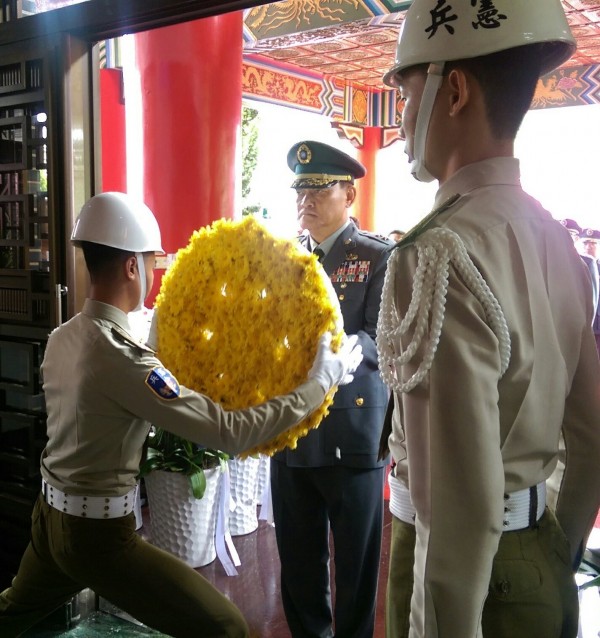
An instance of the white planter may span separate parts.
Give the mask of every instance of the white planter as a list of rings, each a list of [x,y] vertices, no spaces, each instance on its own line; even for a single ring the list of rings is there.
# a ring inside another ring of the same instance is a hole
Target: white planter
[[[237,536],[247,534],[256,530],[258,526],[256,499],[257,482],[260,460],[250,457],[244,460],[232,459],[228,461],[229,465],[231,481],[231,497],[235,506],[229,513],[229,529],[232,536]]]
[[[145,478],[151,525],[151,543],[179,557],[189,565],[195,568],[207,565],[216,559],[215,532],[221,472],[220,468],[213,468],[205,471],[207,483],[206,491],[202,499],[194,499],[188,477],[177,473],[158,471],[150,472]]]

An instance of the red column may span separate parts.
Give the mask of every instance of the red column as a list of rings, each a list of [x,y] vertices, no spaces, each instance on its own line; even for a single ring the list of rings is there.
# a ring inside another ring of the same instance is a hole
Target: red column
[[[142,95],[142,114],[144,181],[144,200],[157,216],[162,235],[163,247],[169,255],[186,245],[193,231],[222,217],[232,217],[234,212],[237,147],[241,116],[241,88],[243,15],[241,11],[144,32],[136,35],[136,60],[141,79]],[[155,277],[155,284],[147,305],[152,302],[160,284],[160,277]]]
[[[377,152],[380,147],[380,129],[377,127],[363,127],[363,144],[358,148],[357,159],[364,165],[367,170],[366,176],[356,182],[357,196],[355,203],[355,210],[361,224],[361,228],[372,231],[375,227],[375,206],[376,184],[376,162]]]
[[[125,108],[123,92],[123,73],[121,69],[114,69],[100,69],[100,108],[101,130],[102,166],[102,191],[127,191]]]

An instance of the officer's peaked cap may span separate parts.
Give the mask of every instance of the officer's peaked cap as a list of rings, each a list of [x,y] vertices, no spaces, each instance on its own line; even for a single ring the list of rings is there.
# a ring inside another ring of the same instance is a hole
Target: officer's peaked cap
[[[570,231],[574,231],[578,233],[579,235],[580,233],[581,235],[582,229],[576,221],[572,219],[568,218],[560,220],[560,223],[564,226]]]
[[[582,239],[589,239],[600,240],[600,230],[598,230],[590,228],[586,228],[582,231],[581,235]]]
[[[356,179],[363,177],[366,173],[365,167],[359,162],[350,156],[336,148],[320,142],[307,140],[299,142],[290,149],[287,156],[287,164],[296,176],[291,188],[322,188],[330,186],[337,182],[343,181],[352,183]]]

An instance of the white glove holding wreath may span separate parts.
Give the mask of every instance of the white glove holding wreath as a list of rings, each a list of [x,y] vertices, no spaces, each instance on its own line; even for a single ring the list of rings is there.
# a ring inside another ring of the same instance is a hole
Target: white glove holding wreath
[[[344,336],[338,352],[333,352],[331,348],[332,334],[328,331],[320,337],[317,351],[313,365],[307,377],[314,379],[322,386],[326,393],[336,386],[349,384],[354,379],[353,375],[363,358],[362,347],[358,342],[358,335]]]

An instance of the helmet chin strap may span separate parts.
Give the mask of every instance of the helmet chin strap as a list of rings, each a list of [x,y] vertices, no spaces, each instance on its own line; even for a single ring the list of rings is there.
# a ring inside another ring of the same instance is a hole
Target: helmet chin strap
[[[140,278],[140,297],[134,311],[139,311],[143,306],[146,296],[147,291],[146,288],[146,277],[144,259],[142,253],[135,253],[136,258],[137,262],[138,271]]]
[[[441,84],[443,77],[444,62],[430,64],[427,71],[427,77],[417,117],[415,129],[414,152],[414,158],[410,165],[412,175],[419,181],[424,182],[432,182],[435,178],[428,170],[425,165],[425,151],[428,129],[433,108],[438,90]]]

